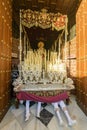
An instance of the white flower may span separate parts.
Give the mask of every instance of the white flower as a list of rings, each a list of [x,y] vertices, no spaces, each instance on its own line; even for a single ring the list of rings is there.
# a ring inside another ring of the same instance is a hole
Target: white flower
[[[64,83],[70,85],[74,84],[73,80],[70,78],[66,78],[64,81]]]

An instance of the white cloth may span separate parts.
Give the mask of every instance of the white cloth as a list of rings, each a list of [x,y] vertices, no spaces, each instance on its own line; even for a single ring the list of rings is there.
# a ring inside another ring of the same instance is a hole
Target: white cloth
[[[25,121],[29,120],[30,112],[30,106],[29,108],[30,104],[30,101],[28,100],[26,100],[26,110]]]

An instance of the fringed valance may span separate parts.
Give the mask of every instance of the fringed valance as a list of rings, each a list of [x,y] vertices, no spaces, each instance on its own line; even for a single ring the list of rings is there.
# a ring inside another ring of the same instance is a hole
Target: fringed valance
[[[67,15],[63,15],[59,13],[47,13],[47,11],[48,10],[44,9],[40,12],[36,11],[33,11],[29,9],[27,10],[21,10],[21,23],[25,26],[29,28],[33,27],[34,26],[38,27],[36,26],[38,26],[42,28],[43,29],[49,28],[52,27],[52,29],[56,29],[58,31],[65,28],[66,24],[68,20],[67,19]]]

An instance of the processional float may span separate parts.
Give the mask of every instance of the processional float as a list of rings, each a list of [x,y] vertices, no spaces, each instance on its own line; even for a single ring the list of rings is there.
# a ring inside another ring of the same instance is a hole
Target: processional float
[[[16,87],[14,87],[14,91],[17,92],[17,99],[22,100],[30,100],[44,102],[55,102],[69,98],[68,97],[67,90],[70,90],[74,88],[73,82],[72,79],[71,79],[67,77],[66,60],[66,52],[67,32],[67,21],[68,23],[67,16],[65,15],[63,15],[59,13],[53,14],[55,13],[47,13],[43,8],[42,12],[34,11],[33,11],[29,9],[27,10],[21,10],[20,13],[20,36],[19,55],[19,61],[20,59],[19,68],[19,78],[12,84]],[[44,29],[49,28],[51,28],[57,30],[57,31],[62,30],[62,32],[55,41],[55,43],[51,46],[55,49],[50,48],[52,49],[47,50],[44,48],[44,44],[41,40],[38,44],[38,48],[39,47],[37,50],[33,50],[30,45],[29,39],[28,39],[26,31],[24,27],[25,26],[29,28],[30,28],[34,26],[38,26]],[[65,33],[65,39],[64,56],[62,60],[61,58],[61,53],[62,35],[63,37]],[[24,38],[22,38],[22,33],[24,30]],[[24,40],[24,44],[22,44],[22,40]],[[59,47],[58,48],[58,49],[55,48]]]

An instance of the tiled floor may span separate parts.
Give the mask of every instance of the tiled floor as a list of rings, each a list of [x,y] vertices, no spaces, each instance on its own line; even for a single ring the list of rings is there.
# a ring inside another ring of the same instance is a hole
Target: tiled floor
[[[41,112],[40,114],[40,118],[37,118],[36,115],[36,111],[37,103],[32,103],[30,108],[31,114],[29,119],[26,123],[24,120],[25,106],[20,104],[19,109],[16,109],[14,105],[11,106],[11,107],[4,118],[0,124],[0,130],[87,130],[87,117],[81,110],[76,103],[75,98],[73,97],[71,97],[71,101],[72,101],[67,107],[68,111],[69,109],[69,113],[70,113],[72,118],[76,118],[77,122],[74,126],[70,127],[68,126],[67,121],[65,117],[63,112],[61,110],[61,114],[64,121],[64,126],[60,126],[56,115],[52,105],[50,104],[42,104]]]

